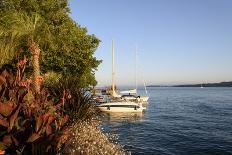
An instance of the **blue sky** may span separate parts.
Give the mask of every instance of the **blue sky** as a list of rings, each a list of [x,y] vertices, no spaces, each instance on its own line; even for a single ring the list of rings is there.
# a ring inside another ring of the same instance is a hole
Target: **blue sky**
[[[138,48],[138,57],[137,78],[139,83],[142,83],[143,79],[149,84],[165,84],[199,83],[228,81],[232,81],[232,8],[232,0],[71,0],[70,5],[72,12],[71,17],[80,25],[87,28],[90,34],[94,34],[102,41],[96,52],[95,56],[103,61],[96,74],[99,86],[111,85],[111,40],[114,39],[115,43],[115,61],[116,81],[118,85],[135,85],[135,53],[136,45]]]

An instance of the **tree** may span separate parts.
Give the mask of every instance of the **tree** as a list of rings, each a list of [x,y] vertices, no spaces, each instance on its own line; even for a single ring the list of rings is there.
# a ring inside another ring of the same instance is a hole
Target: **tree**
[[[97,60],[94,56],[94,53],[100,42],[94,35],[87,35],[87,29],[80,26],[71,19],[69,15],[70,10],[68,6],[68,2],[65,0],[29,0],[25,1],[21,0],[4,0],[0,5],[1,14],[0,17],[1,19],[5,18],[4,14],[9,17],[8,13],[13,11],[17,15],[22,14],[27,17],[28,20],[24,22],[32,21],[37,21],[36,31],[32,31],[34,34],[29,44],[38,46],[29,46],[28,39],[26,39],[29,35],[24,36],[24,42],[19,35],[12,40],[13,36],[11,37],[0,34],[0,39],[2,44],[0,46],[1,53],[5,54],[1,56],[6,58],[0,63],[1,64],[11,63],[16,57],[16,51],[26,50],[39,51],[40,55],[39,60],[42,73],[45,73],[51,71],[60,73],[65,76],[68,75],[75,76],[81,80],[80,83],[83,83],[83,86],[96,85],[96,81],[94,77],[94,72],[101,61]],[[13,24],[21,28],[21,32],[25,33],[28,29],[24,30],[19,24]],[[4,24],[0,22],[0,31],[6,28]],[[12,32],[16,29],[7,29]],[[8,42],[11,38],[12,42]],[[33,66],[34,70],[37,66]],[[28,23],[35,24],[33,22]],[[40,75],[38,74],[33,76]]]
[[[48,40],[46,39],[52,36],[49,35],[49,28],[47,25],[37,13],[32,13],[34,14],[29,15],[23,12],[18,11],[14,11],[6,14],[1,19],[1,26],[0,30],[1,38],[1,45],[6,45],[11,46],[9,49],[5,49],[6,50],[14,51],[23,50],[28,50],[32,52],[33,58],[33,66],[34,72],[33,70],[34,78],[34,86],[36,93],[38,93],[40,89],[39,79],[40,73],[39,57],[40,51],[40,44],[45,44],[44,40]],[[8,45],[8,40],[10,40],[10,44]],[[3,46],[2,48],[3,50],[5,48]],[[3,52],[6,53],[7,51]]]

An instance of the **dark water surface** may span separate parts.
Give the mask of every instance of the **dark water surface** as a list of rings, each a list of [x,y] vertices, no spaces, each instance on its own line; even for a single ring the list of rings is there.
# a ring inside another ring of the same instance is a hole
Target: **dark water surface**
[[[146,111],[142,114],[114,114],[106,115],[103,119],[103,127],[106,132],[114,133],[119,136],[118,142],[123,145],[125,149],[130,151],[134,155],[154,155],[158,154],[167,155],[188,155],[195,154],[193,155],[210,154],[221,155],[232,154],[232,88],[178,88],[165,87],[161,88],[149,88],[150,100]]]

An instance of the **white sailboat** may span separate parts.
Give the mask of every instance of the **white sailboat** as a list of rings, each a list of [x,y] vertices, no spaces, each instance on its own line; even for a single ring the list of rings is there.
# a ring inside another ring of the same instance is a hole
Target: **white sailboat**
[[[145,109],[142,105],[141,103],[138,103],[130,101],[123,100],[121,99],[121,95],[118,94],[115,89],[115,80],[114,61],[114,43],[112,40],[112,99],[111,101],[107,103],[103,103],[97,106],[101,111],[106,112],[141,112]]]
[[[137,47],[136,46],[135,61],[135,86],[136,88],[131,90],[122,91],[120,92],[122,95],[121,97],[128,101],[136,101],[146,103],[148,103],[149,96],[148,95],[145,82],[143,81],[145,91],[146,95],[147,96],[142,96],[137,93]]]
[[[202,84],[201,83],[201,87],[199,88],[204,88]]]
[[[112,97],[116,98],[120,98],[122,96],[118,94],[115,89],[115,76],[114,61],[114,42],[112,39]]]
[[[114,102],[105,103],[98,105],[98,107],[99,109],[104,112],[141,112],[145,109],[140,102],[140,104],[133,102],[123,101],[119,102],[121,101],[116,101]]]
[[[142,96],[138,95],[137,90],[138,89],[134,89],[130,90],[120,91],[120,94],[122,94],[121,97],[122,98],[128,101],[135,101],[145,103],[147,103],[149,98],[148,96]]]

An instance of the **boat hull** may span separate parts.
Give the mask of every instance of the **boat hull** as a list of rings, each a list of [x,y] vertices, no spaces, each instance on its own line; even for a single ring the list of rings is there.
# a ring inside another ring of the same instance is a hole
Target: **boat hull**
[[[119,103],[109,103],[101,104],[97,106],[102,112],[128,112],[126,113],[131,112],[142,112],[146,109],[143,107],[141,107],[143,106],[136,103],[131,102],[129,103],[117,102]]]

